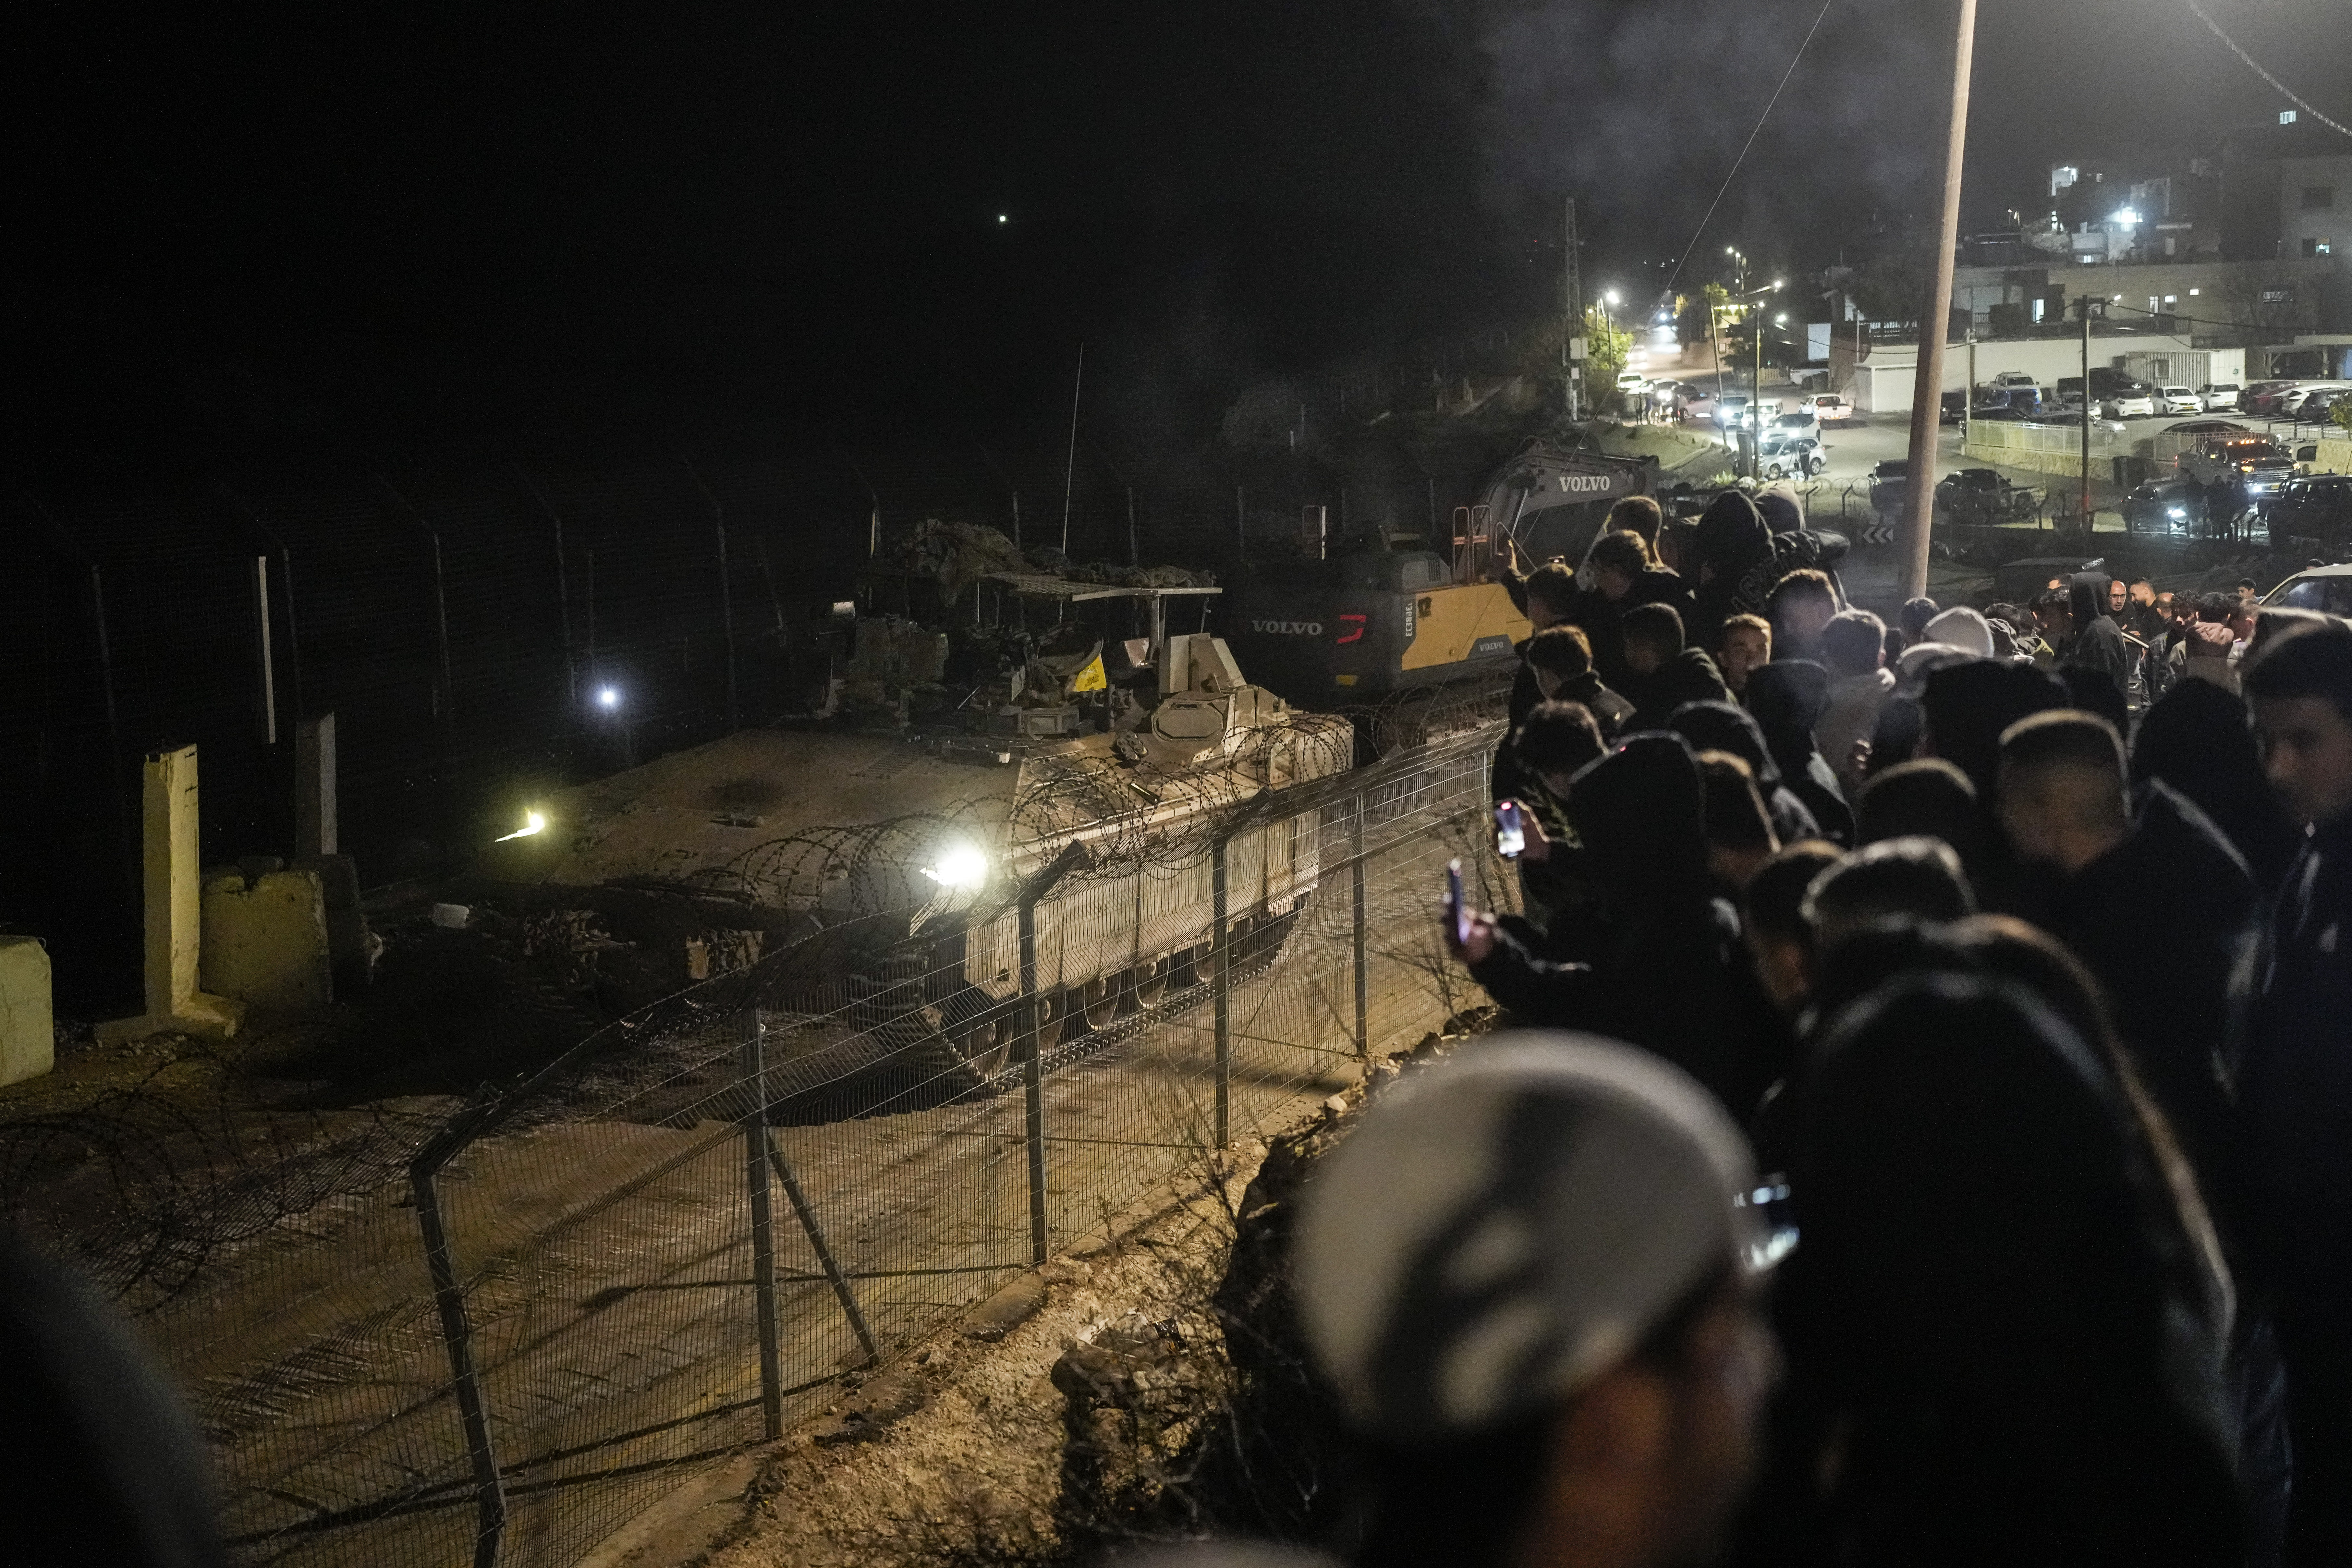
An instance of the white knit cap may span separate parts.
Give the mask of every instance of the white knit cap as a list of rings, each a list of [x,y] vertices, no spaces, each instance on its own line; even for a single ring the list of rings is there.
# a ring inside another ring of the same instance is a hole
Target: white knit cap
[[[1942,612],[1928,621],[1923,629],[1923,640],[1949,644],[1981,658],[1991,658],[1994,652],[1994,643],[1990,625],[1981,613],[1969,606],[1958,606]]]
[[[1478,1431],[1559,1402],[1631,1352],[1664,1315],[1711,1276],[1759,1256],[1751,1157],[1742,1134],[1703,1087],[1656,1055],[1589,1035],[1529,1033],[1499,1037],[1432,1069],[1375,1104],[1318,1171],[1303,1200],[1295,1253],[1297,1298],[1309,1347],[1356,1426],[1384,1440],[1421,1446]]]

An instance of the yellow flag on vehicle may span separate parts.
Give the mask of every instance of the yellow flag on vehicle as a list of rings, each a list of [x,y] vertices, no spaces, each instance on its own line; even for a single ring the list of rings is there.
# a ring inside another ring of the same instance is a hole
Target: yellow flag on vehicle
[[[1071,689],[1075,692],[1106,690],[1108,686],[1107,672],[1101,657],[1098,653],[1090,662],[1076,673]]]

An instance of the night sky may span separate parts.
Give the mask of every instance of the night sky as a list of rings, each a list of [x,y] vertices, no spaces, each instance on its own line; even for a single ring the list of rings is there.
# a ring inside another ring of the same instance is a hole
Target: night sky
[[[1551,260],[1536,255],[1570,189],[1585,203],[1588,287],[1662,280],[1817,10],[1816,0],[1362,0],[905,9],[842,5],[553,8],[384,3],[165,11],[100,2],[19,7],[12,58],[22,119],[5,258],[18,384],[9,437],[21,468],[71,447],[170,447],[173,430],[363,448],[493,427],[503,437],[759,416],[793,425],[959,421],[1050,402],[1079,339],[1097,342],[1108,375],[1195,394],[1515,314],[1549,298]],[[2033,203],[2052,158],[2192,150],[2225,126],[2273,119],[2280,101],[2175,0],[1983,0],[1969,169],[1969,225]],[[1838,0],[1694,258],[1704,268],[1734,242],[1775,271],[1817,264],[1924,206],[1945,79],[1943,5]],[[2341,118],[2352,115],[2352,8],[2336,0],[2213,0],[2214,16],[2286,80]]]

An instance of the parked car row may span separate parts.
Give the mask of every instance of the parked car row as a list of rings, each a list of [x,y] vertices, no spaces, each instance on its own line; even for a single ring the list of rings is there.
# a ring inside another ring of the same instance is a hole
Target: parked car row
[[[2242,405],[2245,413],[2310,423],[2326,423],[2335,405],[2352,394],[2352,381],[2315,379],[2267,381],[2248,385],[2244,390]]]

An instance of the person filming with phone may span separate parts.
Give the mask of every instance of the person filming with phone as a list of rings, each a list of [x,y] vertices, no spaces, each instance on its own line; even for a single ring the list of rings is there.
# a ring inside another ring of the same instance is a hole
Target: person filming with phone
[[[1643,1045],[1691,1073],[1738,1112],[1744,1112],[1770,1081],[1775,1064],[1759,1061],[1770,1035],[1763,1000],[1747,969],[1736,914],[1713,890],[1707,861],[1705,785],[1694,753],[1677,735],[1643,732],[1583,768],[1570,780],[1564,816],[1585,850],[1602,910],[1604,934],[1586,960],[1565,962],[1544,956],[1516,923],[1467,910],[1449,892],[1447,942],[1496,1002],[1530,1026],[1588,1029]]]

